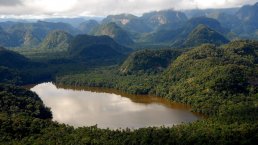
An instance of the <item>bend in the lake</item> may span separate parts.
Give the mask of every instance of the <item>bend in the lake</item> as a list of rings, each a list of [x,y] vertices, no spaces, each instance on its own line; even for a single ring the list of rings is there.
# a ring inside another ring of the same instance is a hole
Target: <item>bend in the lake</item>
[[[31,88],[32,91],[36,92],[47,106],[50,107],[53,113],[53,119],[61,123],[72,125],[76,127],[97,125],[101,128],[109,128],[113,129],[122,128],[139,128],[153,126],[170,126],[197,120],[201,117],[189,111],[189,106],[171,102],[162,98],[146,96],[139,96],[124,94],[120,94],[117,92],[111,90],[107,91],[108,90],[101,91],[101,89],[95,89],[85,88],[87,89],[79,88],[78,90],[70,88],[58,88],[52,83],[42,83]]]

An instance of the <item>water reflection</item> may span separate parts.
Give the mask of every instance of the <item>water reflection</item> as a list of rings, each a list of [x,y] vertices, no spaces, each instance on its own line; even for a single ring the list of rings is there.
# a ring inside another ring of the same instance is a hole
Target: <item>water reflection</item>
[[[101,128],[138,128],[152,126],[163,126],[161,125],[169,126],[174,124],[178,124],[184,122],[190,122],[198,119],[199,117],[188,111],[189,109],[187,106],[170,102],[163,99],[158,98],[154,97],[138,96],[118,94],[117,92],[112,92],[97,90],[88,90],[91,88],[86,88],[83,91],[82,88],[73,89],[63,88],[58,88],[52,83],[42,83],[31,88],[31,90],[37,93],[41,98],[47,106],[51,107],[53,114],[53,119],[59,122],[64,123],[78,127],[81,126],[88,126],[97,125]]]

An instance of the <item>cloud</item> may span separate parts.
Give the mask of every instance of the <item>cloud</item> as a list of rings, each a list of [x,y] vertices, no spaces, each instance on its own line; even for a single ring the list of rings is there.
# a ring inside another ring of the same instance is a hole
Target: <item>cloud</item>
[[[246,4],[253,4],[258,1],[258,0],[179,0],[118,0],[0,0],[0,15],[6,15],[19,16],[23,15],[38,16],[47,16],[51,17],[56,16],[104,16],[112,14],[127,13],[131,13],[137,15],[141,15],[142,13],[155,10],[170,9],[172,8],[178,10],[190,9],[199,8],[203,9],[206,8],[218,8],[239,7]]]
[[[0,6],[9,6],[20,5],[21,4],[21,0],[0,0]]]

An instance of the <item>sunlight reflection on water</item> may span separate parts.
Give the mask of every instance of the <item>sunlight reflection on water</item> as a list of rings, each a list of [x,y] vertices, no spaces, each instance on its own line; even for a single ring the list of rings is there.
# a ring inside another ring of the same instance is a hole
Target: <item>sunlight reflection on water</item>
[[[53,119],[58,122],[67,124],[72,125],[76,127],[97,125],[101,128],[109,128],[113,129],[120,128],[139,128],[151,126],[169,126],[182,123],[183,122],[191,122],[200,118],[194,114],[189,111],[189,108],[173,103],[169,103],[163,99],[159,98],[143,97],[143,96],[137,100],[137,97],[130,98],[119,95],[112,93],[95,92],[89,91],[78,90],[58,88],[52,83],[42,83],[31,88],[31,90],[37,93],[46,105],[46,106],[50,107],[53,114]],[[143,101],[144,98],[147,101]]]

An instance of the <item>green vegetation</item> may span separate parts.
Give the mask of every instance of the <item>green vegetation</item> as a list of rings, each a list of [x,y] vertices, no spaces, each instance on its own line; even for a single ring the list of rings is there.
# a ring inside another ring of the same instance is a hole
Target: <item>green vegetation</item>
[[[18,23],[20,22],[8,24],[4,29],[0,29],[0,37],[5,39],[0,40],[0,44],[4,46],[5,47],[14,47],[29,48],[33,48],[38,46],[51,30],[62,30],[72,34],[74,34],[78,33],[78,30],[77,30],[68,24],[64,23],[55,23],[39,21],[35,23]]]
[[[167,98],[174,101],[186,103],[192,106],[193,111],[200,112],[209,116],[209,119],[198,121],[194,123],[177,126],[170,128],[156,128],[140,129],[129,133],[126,135],[148,133],[148,139],[153,139],[159,135],[159,139],[149,140],[149,142],[140,142],[144,140],[141,135],[138,135],[141,139],[135,142],[146,144],[161,144],[154,141],[162,141],[162,144],[243,144],[255,144],[258,139],[257,133],[258,107],[258,89],[257,85],[258,71],[258,43],[254,41],[236,41],[228,44],[220,46],[210,45],[203,45],[192,49],[184,53],[178,57],[171,57],[171,64],[166,66],[166,70],[153,74],[148,74],[148,70],[155,69],[155,65],[159,59],[161,64],[163,59],[170,56],[159,55],[166,50],[146,51],[142,51],[131,54],[119,70],[116,68],[112,68],[101,70],[97,70],[75,75],[68,75],[57,77],[57,83],[69,85],[82,86],[89,86],[115,88],[125,92],[137,94],[150,94]],[[167,135],[164,131],[168,131],[169,136],[163,140],[163,137]],[[124,73],[124,68],[128,68],[130,72]],[[142,65],[150,63],[154,65]],[[151,136],[153,132],[156,136]],[[245,130],[248,134],[244,134]],[[130,141],[135,140],[130,138]]]
[[[229,30],[228,29],[223,27],[218,20],[215,19],[202,16],[203,17],[195,17],[190,19],[187,23],[185,27],[186,27],[186,31],[187,29],[188,31],[192,29],[192,30],[197,27],[197,26],[201,24],[205,25],[214,30],[222,34],[226,34]]]
[[[0,67],[0,72],[5,78],[0,79],[3,84],[0,85],[0,144],[221,144],[256,144],[258,140],[258,113],[257,64],[258,46],[257,42],[251,41],[236,41],[223,46],[205,45],[200,46],[187,51],[169,50],[148,50],[132,53],[121,67],[110,67],[90,69],[83,73],[77,74],[73,72],[68,72],[69,68],[65,66],[63,71],[67,75],[60,75],[56,78],[56,82],[60,84],[79,86],[89,86],[113,88],[134,94],[152,94],[176,101],[191,104],[194,111],[201,112],[209,116],[209,118],[191,123],[183,124],[168,128],[163,127],[159,128],[145,128],[134,130],[127,129],[121,130],[98,129],[97,126],[76,128],[55,122],[51,120],[52,115],[49,109],[43,105],[43,103],[36,94],[22,88],[10,85],[5,85],[11,80],[25,80],[25,75],[19,76],[14,70],[4,67]],[[41,71],[47,71],[52,67],[58,67],[58,62],[53,63]],[[157,64],[163,67],[163,71],[150,72],[157,69],[157,65],[151,64]],[[39,71],[32,67],[26,71]],[[124,72],[124,67],[128,68],[129,72]],[[38,77],[35,73],[26,73],[31,75],[34,74]],[[50,73],[55,76],[55,73]]]
[[[71,22],[77,20],[68,19],[64,18],[52,20],[45,20],[50,22],[41,21],[35,22],[15,22],[9,21],[0,23],[0,45],[1,45],[7,48],[28,49],[34,49],[40,46],[44,39],[47,39],[49,32],[54,31],[64,31],[72,35],[83,34],[103,35],[107,35],[115,39],[119,43],[125,45],[133,45],[133,42],[142,44],[145,43],[156,45],[157,43],[169,45],[181,43],[198,25],[202,24],[217,32],[231,40],[246,39],[258,39],[257,25],[258,25],[257,19],[258,5],[257,3],[253,5],[244,6],[240,8],[221,9],[195,10],[181,12],[173,10],[164,10],[148,12],[139,17],[129,14],[109,15],[99,23],[95,20],[86,20],[82,23],[82,18],[76,22]],[[185,47],[181,45],[176,47]],[[52,23],[54,22],[60,22],[58,23]],[[75,24],[72,26],[69,24]]]
[[[45,38],[41,44],[40,43],[39,49],[44,49],[42,50],[47,51],[49,50],[53,52],[58,51],[68,51],[70,45],[72,41],[73,37],[72,35],[64,31],[56,30],[52,31],[50,31],[48,35]]]
[[[66,125],[57,123],[50,120],[52,116],[48,108],[44,107],[43,103],[36,94],[18,87],[7,85],[1,85],[0,90],[0,143],[3,144],[78,144],[108,144],[112,145],[125,144],[125,145],[132,144],[207,144],[242,144],[255,145],[258,140],[257,134],[258,130],[257,116],[257,112],[244,112],[248,114],[249,118],[247,118],[241,114],[237,115],[239,112],[231,112],[234,114],[227,114],[226,116],[214,117],[188,124],[179,125],[169,128],[162,127],[160,128],[145,128],[134,130],[127,129],[121,130],[98,129],[97,126],[76,128]],[[238,117],[237,119],[231,117]]]
[[[0,87],[0,111],[1,113],[5,113],[9,115],[22,115],[39,118],[44,119],[51,119],[52,117],[52,113],[51,113],[49,108],[46,108],[40,98],[34,93],[25,89],[9,85],[5,85],[1,84]]]
[[[82,74],[61,76],[56,79],[57,83],[66,85],[83,86],[90,86],[116,88],[129,93],[144,94],[150,94],[170,99],[176,101],[186,103],[192,105],[192,110],[209,115],[217,115],[224,111],[226,106],[229,110],[235,107],[252,108],[252,112],[255,111],[257,98],[253,97],[257,92],[257,52],[258,46],[257,42],[247,41],[236,41],[226,45],[218,47],[211,45],[204,45],[193,49],[183,54],[173,61],[176,57],[171,58],[171,64],[167,67],[165,71],[152,75],[148,75],[148,73],[139,73],[139,71],[144,72],[146,69],[149,70],[157,68],[155,64],[158,62],[150,60],[154,57],[148,57],[148,54],[152,51],[140,52],[141,57],[134,57],[134,53],[131,55],[119,71],[112,69],[104,70],[102,71],[98,70],[90,72],[86,72]],[[159,60],[162,65],[162,61],[166,56],[159,55],[160,51],[155,51],[160,58],[154,60]],[[124,74],[126,69],[130,70],[130,73]],[[146,58],[150,58],[149,62],[146,63]],[[151,65],[147,63],[154,63]]]
[[[236,14],[236,16],[238,19],[239,20],[235,27],[233,27],[233,32],[234,32],[239,35],[239,36],[243,38],[256,39],[258,38],[257,30],[258,28],[258,24],[257,20],[258,18],[257,14],[258,10],[258,3],[257,3],[253,5],[244,6],[241,8],[239,10]]]
[[[140,75],[126,75],[117,70],[113,68],[108,68],[104,69],[98,69],[85,72],[82,74],[74,74],[57,77],[56,76],[56,80],[57,84],[68,86],[85,86],[96,87],[113,88],[132,94],[148,94],[149,91],[153,89],[153,84],[156,84],[156,75],[150,75],[146,74]]]
[[[155,11],[143,14],[143,16],[139,18],[141,19],[151,28],[154,30],[160,27],[161,26],[167,26],[172,25],[170,26],[175,27],[177,24],[182,23],[187,21],[187,19],[186,15],[182,12],[171,10],[163,10],[159,11]]]
[[[85,62],[90,61],[114,61],[121,60],[121,58],[125,57],[128,53],[132,51],[131,49],[120,45],[115,42],[114,40],[107,36],[96,36],[82,35],[78,35],[73,40],[69,50],[69,53],[72,58],[73,59],[83,61]]]
[[[20,83],[20,79],[21,79],[18,72],[12,69],[6,68],[8,67],[0,66],[0,77],[1,75],[0,80],[1,83],[14,84],[18,84]]]
[[[84,34],[89,34],[95,27],[99,26],[99,23],[95,20],[90,20],[80,23],[78,29]]]
[[[200,24],[188,35],[186,39],[182,42],[181,41],[174,44],[175,46],[184,48],[185,47],[190,47],[199,46],[199,45],[207,43],[216,45],[220,45],[225,44],[229,42],[224,36],[217,32],[211,29],[205,25]],[[183,44],[180,44],[181,43]]]
[[[12,68],[20,68],[26,66],[24,65],[28,65],[29,61],[27,58],[19,54],[8,50],[2,47],[0,47],[0,66],[4,66]]]
[[[103,24],[99,26],[92,30],[91,34],[95,35],[96,36],[100,36],[104,35],[108,36],[112,38],[117,42],[120,44],[125,45],[130,45],[134,43],[132,39],[130,37],[128,33],[116,24],[114,23],[109,23],[107,24]]]
[[[211,45],[204,45],[196,48],[182,55],[175,60],[162,76],[160,80],[162,81],[156,88],[154,94],[168,98],[180,102],[191,104],[194,110],[200,112],[207,114],[219,114],[224,106],[230,107],[230,104],[237,106],[240,101],[240,105],[253,106],[255,109],[255,104],[251,104],[257,99],[253,95],[257,93],[257,82],[252,81],[257,79],[257,53],[258,47],[257,42],[243,41],[236,41],[226,45],[219,47]]]
[[[147,35],[142,35],[140,41],[146,42],[157,43],[165,43],[170,44],[174,47],[182,48],[187,47],[181,44],[182,43],[188,39],[190,39],[193,41],[199,41],[199,43],[194,42],[195,44],[188,43],[187,45],[194,46],[198,46],[198,44],[202,44],[203,39],[204,40],[203,36],[205,32],[209,38],[216,39],[216,43],[218,38],[218,33],[220,33],[219,39],[220,41],[223,39],[222,43],[226,41],[223,35],[227,35],[228,31],[227,29],[222,27],[220,23],[216,20],[211,18],[203,17],[196,17],[198,18],[193,18],[189,20],[182,24],[177,24],[179,25],[174,28],[170,28],[165,26],[163,27],[165,28],[161,27],[152,33],[146,34]],[[190,37],[194,36],[192,35],[197,35],[196,40]],[[208,41],[208,39],[203,42],[208,42],[213,43],[213,41]],[[206,27],[202,26],[205,25]]]
[[[93,20],[81,24],[78,29],[64,23],[55,23],[39,21],[34,23],[6,22],[0,24],[0,45],[12,48],[15,52],[0,47],[0,144],[126,144],[213,144],[220,144],[235,145],[239,144],[256,145],[258,141],[258,41],[242,40],[229,42],[228,38],[232,40],[240,38],[258,39],[258,16],[258,3],[251,6],[244,6],[240,9],[224,10],[197,10],[194,15],[203,16],[187,19],[184,13],[171,10],[159,11],[147,13],[140,17],[129,14],[113,15],[106,17],[101,24]],[[192,111],[201,113],[208,118],[191,123],[183,124],[170,127],[145,128],[134,130],[127,129],[119,130],[100,129],[96,126],[75,128],[68,125],[61,124],[53,121],[51,111],[35,93],[17,86],[32,83],[46,81],[52,80],[63,86],[83,86],[112,88],[132,94],[148,94],[162,97],[166,99],[191,105]],[[136,49],[152,48],[157,50],[142,50],[131,53],[133,50],[119,44],[129,45]],[[73,35],[91,32],[95,35],[109,35],[107,36]],[[157,49],[163,47],[168,48],[173,47],[181,49]],[[182,49],[187,46],[190,49]]]
[[[18,85],[32,83],[34,83],[42,81],[50,80],[52,77],[57,71],[58,70],[57,65],[54,67],[42,62],[35,62],[15,52],[8,50],[4,48],[0,48],[0,69],[1,79],[0,83],[7,83],[7,82]]]
[[[130,73],[155,73],[160,72],[167,68],[171,62],[175,60],[182,52],[182,50],[175,50],[167,49],[164,49],[160,50],[147,50],[137,51],[131,54],[124,62],[120,69],[122,72],[127,74]]]
[[[247,144],[251,145],[256,143],[258,139],[257,136],[258,126],[257,121],[247,120],[241,120],[240,117],[233,121],[231,120],[226,120],[228,116],[224,118],[221,117],[216,119],[212,118],[195,122],[190,124],[186,124],[175,126],[171,128],[146,128],[135,130],[116,130],[114,131],[106,129],[98,129],[97,126],[87,127],[82,127],[75,129],[72,127],[54,122],[48,119],[42,119],[21,115],[30,112],[31,107],[26,107],[29,108],[19,114],[15,113],[16,114],[0,113],[0,143],[3,144],[72,144],[137,144],[233,144]],[[15,99],[8,95],[7,100]],[[29,101],[24,103],[29,106]],[[23,91],[25,90],[19,90],[18,92]],[[256,115],[253,112],[251,115]]]
[[[103,19],[102,23],[105,24],[113,22],[115,23],[122,28],[132,34],[141,32],[139,33],[150,32],[151,30],[151,28],[142,20],[138,18],[138,17],[131,14],[121,14],[117,15],[110,15]]]
[[[54,59],[61,59],[68,58],[68,49],[70,48],[73,38],[74,37],[70,34],[64,31],[58,30],[52,30],[54,31],[50,31],[47,35],[38,46],[35,46],[35,48],[20,48],[12,49],[12,50],[21,54],[25,56],[34,60],[45,60],[43,61]]]
[[[145,128],[132,131],[128,129],[120,131],[115,131],[99,129],[95,126],[91,127],[82,127],[75,129],[69,126],[63,125],[47,120],[37,119],[29,117],[25,117],[21,116],[17,117],[11,117],[1,113],[0,120],[1,126],[0,131],[1,135],[0,142],[4,144],[37,144],[41,145],[50,144],[96,144],[117,145],[140,144],[144,145],[155,144],[209,144],[224,144],[231,145],[238,144],[255,145],[257,141],[257,122],[252,124],[240,124],[237,122],[231,124],[209,119],[204,121],[200,121],[190,124],[181,125],[170,128]]]
[[[86,63],[86,66],[92,66],[107,65],[116,64],[126,57],[132,50],[132,49],[123,46],[114,41],[113,39],[107,36],[98,36],[82,35],[78,35],[74,37],[67,33],[63,31],[51,31],[49,34],[41,44],[39,48],[29,49],[23,49],[19,50],[14,48],[14,51],[18,52],[30,58],[39,62],[51,62],[49,63],[55,62],[62,63],[65,65],[69,64],[73,64],[80,65]]]

